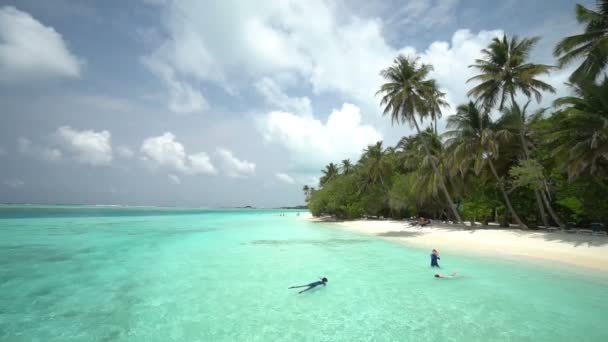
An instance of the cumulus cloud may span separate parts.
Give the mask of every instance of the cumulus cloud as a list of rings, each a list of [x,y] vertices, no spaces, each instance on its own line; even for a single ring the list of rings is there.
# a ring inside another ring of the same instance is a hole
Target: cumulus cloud
[[[275,176],[277,179],[285,183],[290,184],[295,184],[296,182],[294,178],[285,173],[276,173]]]
[[[145,57],[141,60],[153,73],[163,81],[167,89],[168,95],[168,109],[173,112],[179,114],[187,114],[201,112],[208,108],[208,103],[204,96],[187,81],[182,79],[179,79],[174,68],[164,61],[149,57]]]
[[[61,35],[52,28],[44,25],[27,13],[10,6],[0,7],[0,82],[21,82],[25,81],[61,77],[74,78],[80,76],[82,62],[69,51]]]
[[[227,89],[244,88],[255,82],[256,89],[269,104],[282,111],[302,115],[310,110],[307,97],[290,98],[281,89],[285,80],[302,79],[299,89],[309,86],[314,93],[336,93],[364,109],[369,121],[382,122],[383,127],[388,127],[388,120],[379,120],[379,101],[375,94],[382,82],[379,71],[388,66],[399,53],[418,54],[424,63],[432,63],[435,70],[430,76],[436,78],[452,106],[467,101],[466,91],[472,87],[464,82],[476,71],[467,67],[481,56],[480,50],[486,47],[492,38],[502,34],[501,30],[472,32],[464,29],[455,31],[450,40],[432,42],[426,49],[418,50],[410,46],[393,47],[387,43],[384,33],[388,26],[409,26],[434,27],[450,23],[459,0],[410,0],[391,10],[394,15],[381,20],[376,17],[367,18],[356,14],[345,6],[321,0],[305,1],[288,0],[277,2],[252,3],[233,0],[203,3],[195,0],[167,0],[160,7],[165,15],[164,27],[167,38],[146,58],[168,66],[181,78],[214,83]],[[428,12],[438,14],[429,17]]]
[[[240,160],[234,156],[230,150],[223,148],[217,148],[217,154],[221,163],[223,171],[225,172],[228,177],[247,177],[253,175],[255,172],[256,165],[253,163],[246,160]]]
[[[68,150],[74,153],[76,160],[82,163],[97,166],[111,164],[113,159],[111,143],[111,136],[110,132],[106,130],[97,132],[92,130],[86,130],[80,131],[73,129],[69,126],[62,126],[57,129],[57,135]]]
[[[187,154],[183,145],[177,141],[175,136],[169,132],[165,132],[162,136],[150,137],[144,140],[140,150],[144,154],[144,158],[150,160],[159,166],[165,167],[184,174],[216,174],[217,172],[206,153],[202,152],[195,154]]]
[[[295,98],[287,96],[276,82],[270,78],[264,77],[255,84],[256,89],[265,99],[267,103],[276,107],[276,109],[293,112],[300,115],[311,115],[312,113],[311,100],[307,97],[295,97]]]
[[[474,61],[482,56],[480,51],[488,45],[494,37],[502,36],[503,32],[500,30],[486,31],[481,31],[476,34],[466,29],[455,31],[449,42],[445,41],[436,41],[432,43],[423,51],[417,51],[410,47],[403,48],[400,52],[407,55],[418,55],[423,63],[431,64],[434,69],[431,74],[431,77],[437,79],[440,86],[447,94],[447,98],[451,105],[454,106],[467,101],[467,91],[473,86],[465,83],[467,79],[477,74],[477,70],[467,67],[475,62]]]
[[[378,20],[364,20],[348,13],[335,13],[331,4],[324,1],[287,1],[258,3],[237,1],[203,2],[192,0],[177,1],[167,1],[163,6],[167,39],[154,51],[144,58],[145,63],[168,66],[176,78],[212,82],[229,90],[235,87],[244,86],[269,74],[273,75],[294,73],[309,83],[315,92],[336,91],[362,101],[375,104],[374,93],[379,82],[378,71],[389,63],[395,51],[387,45],[382,36],[382,23]]]
[[[28,139],[20,136],[17,140],[17,149],[20,153],[38,158],[44,160],[53,162],[57,162],[61,160],[63,156],[62,151],[58,149],[45,146],[41,146],[34,144]]]
[[[439,26],[443,26],[453,21],[454,17],[454,11],[458,4],[459,0],[409,0],[402,6],[392,6],[388,20],[391,25],[395,25],[399,27],[416,24],[416,25],[426,29]]]
[[[134,156],[134,152],[129,147],[125,146],[119,146],[116,150],[117,154],[121,157],[126,159],[131,158]]]
[[[180,179],[177,175],[173,174],[168,174],[168,178],[170,182],[177,185],[181,184],[181,180]]]
[[[43,148],[40,153],[40,156],[45,160],[55,162],[61,160],[63,156],[63,154],[59,149],[53,148]]]
[[[371,126],[362,124],[360,110],[357,106],[346,103],[339,109],[333,111],[325,123],[311,116],[302,116],[287,112],[275,111],[266,115],[261,118],[259,127],[267,142],[280,144],[289,150],[294,169],[304,171],[317,171],[324,165],[333,161],[349,158],[356,159],[364,148],[382,139],[381,134]]]

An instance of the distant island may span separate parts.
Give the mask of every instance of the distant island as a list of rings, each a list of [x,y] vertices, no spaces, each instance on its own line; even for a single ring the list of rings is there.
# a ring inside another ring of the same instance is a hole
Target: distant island
[[[298,205],[296,206],[287,206],[277,208],[279,209],[297,209],[304,210],[308,209],[308,206],[306,205]]]

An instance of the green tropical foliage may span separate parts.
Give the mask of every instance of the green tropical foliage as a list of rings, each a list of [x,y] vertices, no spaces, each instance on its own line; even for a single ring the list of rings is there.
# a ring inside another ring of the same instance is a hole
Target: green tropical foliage
[[[586,25],[583,33],[567,37],[560,41],[554,50],[554,54],[558,59],[561,68],[581,58],[585,59],[573,73],[570,79],[575,82],[590,80],[595,80],[607,66],[608,62],[608,0],[599,0],[595,11],[587,8],[579,4],[576,5],[576,17],[579,23]]]
[[[494,222],[504,225],[514,223],[523,228],[572,222],[582,225],[598,222],[608,223],[608,103],[608,76],[597,83],[597,77],[605,67],[608,54],[606,39],[608,1],[599,1],[597,11],[591,11],[580,5],[576,7],[578,20],[587,25],[584,34],[565,38],[556,48],[560,66],[574,62],[577,57],[582,57],[581,65],[573,74],[570,94],[556,100],[551,107],[530,109],[532,99],[540,100],[544,92],[555,92],[553,87],[538,78],[549,73],[554,67],[529,62],[530,53],[539,38],[500,37],[494,39],[472,66],[481,73],[465,82],[477,82],[469,92],[470,102],[458,106],[447,116],[447,129],[439,135],[436,122],[449,107],[437,81],[429,77],[433,67],[413,57],[399,56],[385,69],[380,72],[384,82],[377,93],[385,115],[390,116],[392,123],[408,124],[415,129],[415,134],[403,137],[392,147],[380,141],[365,148],[356,164],[344,159],[340,164],[329,163],[322,172],[318,190],[307,186],[303,188],[309,208],[314,215],[330,215],[343,219],[359,218],[364,216],[400,218],[421,215],[435,219],[461,222],[461,216],[472,224]],[[529,101],[521,107],[515,100],[521,94]]]
[[[488,113],[498,102],[498,109],[502,110],[508,96],[515,104],[515,94],[520,91],[529,98],[533,96],[539,103],[542,96],[541,91],[555,92],[554,87],[536,78],[539,76],[548,74],[553,67],[546,65],[529,63],[527,60],[531,50],[540,38],[536,37],[520,39],[515,35],[509,40],[505,34],[502,39],[494,38],[488,48],[482,50],[483,59],[477,59],[471,67],[476,69],[481,73],[471,78],[467,82],[476,81],[480,83],[469,91],[468,95],[476,99],[476,103]]]
[[[377,94],[382,95],[380,103],[384,108],[384,115],[390,115],[392,122],[410,123],[420,135],[421,131],[418,122],[431,115],[436,118],[440,115],[442,107],[446,107],[448,103],[444,100],[445,94],[439,91],[435,80],[428,78],[429,74],[433,69],[430,65],[421,63],[415,58],[400,55],[394,61],[392,65],[379,72],[386,82],[381,87]],[[427,160],[434,172],[435,178],[455,217],[458,222],[462,221],[454,203],[442,177],[438,176],[440,170],[424,137],[421,142],[427,156]]]

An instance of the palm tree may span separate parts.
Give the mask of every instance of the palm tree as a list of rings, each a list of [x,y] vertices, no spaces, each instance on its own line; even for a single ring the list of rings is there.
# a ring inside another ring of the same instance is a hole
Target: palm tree
[[[326,184],[330,181],[334,179],[339,173],[337,164],[331,163],[327,165],[326,166],[324,170],[322,170],[323,175],[320,179],[319,183],[320,187],[324,186]]]
[[[529,100],[522,109],[517,104],[505,109],[500,120],[503,128],[512,130],[514,134],[518,136],[520,145],[523,153],[522,160],[531,160],[531,154],[530,150],[535,147],[533,143],[534,139],[534,131],[530,128],[542,119],[546,109],[539,109],[528,116],[527,111],[530,102]],[[540,180],[538,179],[539,184],[533,188],[540,215],[544,225],[548,228],[548,223],[544,207],[546,206],[553,220],[561,227],[563,226],[559,218],[553,209],[545,191],[548,191],[548,185],[543,174]]]
[[[597,10],[593,11],[579,4],[576,5],[576,11],[577,21],[582,24],[586,25],[584,33],[571,36],[565,38],[559,42],[554,51],[554,55],[558,58],[559,66],[564,67],[579,58],[584,58],[582,64],[575,70],[571,76],[571,81],[576,82],[586,80],[595,80],[605,68],[608,63],[608,0],[599,0],[597,3]]]
[[[499,157],[499,141],[509,138],[509,133],[504,130],[493,130],[494,126],[490,120],[489,116],[481,114],[476,106],[472,101],[467,104],[458,106],[456,114],[449,117],[447,125],[449,130],[444,133],[442,137],[446,138],[445,144],[452,160],[450,163],[455,170],[464,176],[470,169],[472,163],[474,173],[478,176],[487,164],[491,173],[496,179],[506,205],[513,218],[520,227],[527,228],[513,208],[505,187],[505,180],[498,175],[494,162]]]
[[[310,189],[311,189],[308,185],[304,185],[302,189],[303,193],[304,191],[305,196],[305,200],[308,201],[310,194]]]
[[[365,177],[362,189],[365,189],[374,184],[381,184],[383,188],[386,188],[385,181],[391,171],[391,165],[385,156],[385,152],[382,141],[380,141],[373,145],[369,145],[367,148],[363,150],[363,154],[359,163],[365,175]]]
[[[415,127],[417,132],[422,133],[416,118],[418,116],[421,121],[433,111],[435,107],[445,106],[445,102],[440,103],[444,96],[437,88],[435,80],[427,78],[433,66],[426,64],[418,64],[418,59],[399,55],[394,61],[392,65],[380,72],[386,83],[384,83],[376,94],[381,94],[382,98],[380,104],[385,107],[383,114],[390,115],[392,122],[406,122]],[[439,179],[440,187],[446,198],[455,217],[458,222],[462,221],[443,180]],[[423,138],[423,145],[427,156],[431,156],[429,148]],[[438,168],[434,160],[430,158],[432,168],[436,173]]]
[[[341,169],[343,175],[347,175],[351,173],[353,170],[353,165],[350,160],[351,159],[346,159],[342,161]]]
[[[469,79],[467,83],[473,81],[481,82],[467,93],[476,99],[476,103],[488,114],[498,102],[498,109],[502,110],[507,97],[510,96],[511,102],[515,105],[515,95],[519,90],[530,99],[533,95],[539,103],[542,96],[540,91],[548,91],[554,93],[555,89],[550,85],[536,78],[540,75],[548,74],[553,67],[548,65],[527,63],[531,48],[538,42],[539,37],[525,38],[520,40],[515,35],[509,40],[505,34],[502,39],[494,38],[488,47],[482,50],[484,58],[475,60],[475,64],[468,66],[477,69],[482,73]]]
[[[594,176],[608,176],[608,76],[599,85],[589,81],[573,85],[575,96],[563,97],[558,99],[553,103],[561,108],[551,117],[555,124],[546,137],[548,141],[554,145],[554,152],[565,165],[571,180],[585,173]]]
[[[431,80],[433,84],[431,86],[436,90],[429,97],[430,108],[429,115],[434,124],[434,133],[438,134],[437,122],[442,116],[441,107],[449,107],[449,105],[445,99],[445,93],[439,91],[437,85],[435,84],[435,80]]]

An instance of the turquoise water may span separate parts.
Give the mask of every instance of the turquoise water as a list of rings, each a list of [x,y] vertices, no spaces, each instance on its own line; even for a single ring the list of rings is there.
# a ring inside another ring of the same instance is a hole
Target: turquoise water
[[[77,207],[10,207],[0,207],[0,340],[5,341],[524,341],[608,341],[608,280],[601,276],[587,276],[560,269],[512,261],[487,260],[459,255],[442,255],[443,272],[459,271],[463,278],[443,280],[434,279],[428,265],[428,251],[404,247],[373,238],[340,231],[299,219],[294,212],[262,210],[221,210]],[[299,295],[286,287],[312,282],[318,276],[328,276],[328,286]]]

